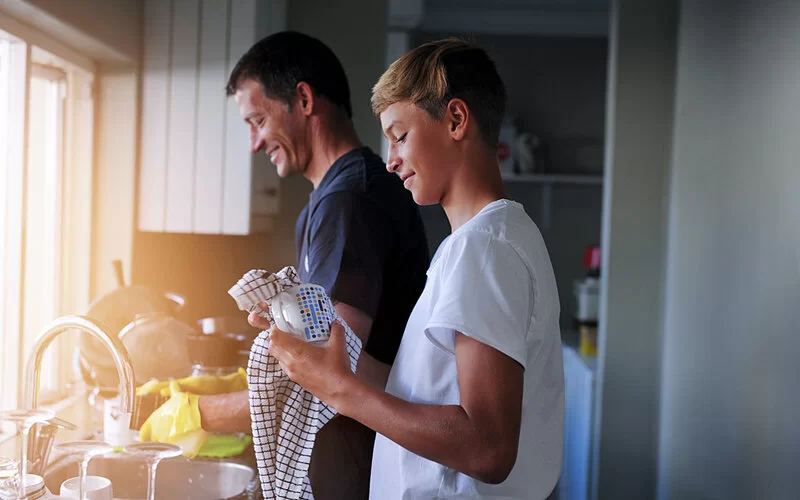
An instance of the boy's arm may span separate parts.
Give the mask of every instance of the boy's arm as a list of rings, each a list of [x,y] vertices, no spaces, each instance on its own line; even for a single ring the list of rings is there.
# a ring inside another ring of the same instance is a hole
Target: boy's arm
[[[273,328],[271,336],[271,351],[290,378],[345,415],[357,420],[412,452],[471,476],[483,482],[496,484],[505,480],[515,463],[520,432],[524,369],[514,360],[494,349],[460,333],[456,333],[455,351],[460,391],[460,405],[430,405],[410,403],[370,386],[357,378],[349,371],[343,329],[335,324],[330,341],[322,346],[312,346]]]
[[[198,399],[203,429],[209,432],[234,433],[239,432],[249,433],[251,429],[251,418],[249,405],[248,390],[234,393],[202,396]],[[358,376],[374,387],[384,388],[390,367],[376,360],[362,351],[357,368]],[[372,324],[372,319],[365,313],[353,307],[339,302],[336,306],[337,311],[358,336],[366,344]],[[266,329],[270,327],[269,321],[252,312],[248,319],[251,325],[259,328]],[[262,303],[261,308],[269,307]]]
[[[379,361],[362,349],[358,362],[356,372],[357,376],[374,387],[381,389],[385,388],[391,366]],[[335,306],[337,312],[351,328],[361,341],[365,348],[372,329],[373,321],[371,317],[359,309],[339,301]]]

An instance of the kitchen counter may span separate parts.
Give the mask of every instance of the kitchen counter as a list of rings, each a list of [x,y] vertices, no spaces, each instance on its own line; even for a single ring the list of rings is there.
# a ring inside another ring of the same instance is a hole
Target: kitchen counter
[[[89,439],[102,439],[103,414],[101,409],[94,408],[88,401],[88,392],[82,387],[76,394],[56,404],[43,406],[53,410],[58,417],[76,425],[77,429],[71,431],[60,429],[55,438],[55,442],[62,442]],[[250,495],[242,498],[260,498],[255,453],[251,444],[244,453],[236,457],[221,459],[201,458],[194,460],[180,458],[172,459],[187,463],[196,462],[203,467],[209,467],[215,463],[223,464],[238,464],[250,467],[254,471],[253,484],[249,487]],[[50,482],[49,487],[53,486],[54,482],[59,482],[60,478],[49,478],[50,474],[63,475],[66,470],[75,471],[69,473],[70,477],[77,473],[77,463],[73,458],[61,455],[55,450],[51,450],[46,480]],[[18,459],[19,455],[19,444],[21,440],[18,435],[0,442],[0,456]],[[112,454],[117,457],[109,457],[112,461],[122,459],[122,453]],[[102,407],[102,399],[98,399],[98,406]],[[102,467],[98,456],[98,462],[97,466]],[[170,469],[165,467],[165,472]]]

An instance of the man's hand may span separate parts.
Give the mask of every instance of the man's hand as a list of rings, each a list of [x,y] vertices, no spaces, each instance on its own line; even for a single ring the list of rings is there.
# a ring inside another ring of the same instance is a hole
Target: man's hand
[[[270,333],[270,346],[269,353],[277,359],[281,368],[289,378],[323,401],[336,408],[339,396],[344,392],[348,382],[355,378],[350,366],[344,329],[340,323],[334,322],[331,327],[331,337],[326,343],[319,345],[310,344],[287,333],[273,326]]]
[[[265,318],[261,317],[257,311],[254,311],[248,314],[248,322],[252,327],[258,328],[262,330],[266,330],[270,328],[270,322]],[[259,302],[259,307],[264,311],[269,311],[269,305],[265,302]]]

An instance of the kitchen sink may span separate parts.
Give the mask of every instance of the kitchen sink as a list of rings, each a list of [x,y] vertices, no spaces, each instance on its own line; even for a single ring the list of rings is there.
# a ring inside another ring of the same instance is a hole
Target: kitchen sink
[[[261,498],[257,475],[253,467],[231,461],[208,459],[189,459],[180,457],[161,461],[157,470],[155,499],[170,500],[188,499],[197,500],[250,499]],[[147,497],[147,467],[143,459],[120,453],[115,453],[96,457],[89,463],[88,475],[98,475],[111,479],[114,499],[142,499]],[[45,484],[50,491],[57,495],[63,481],[78,475],[78,461],[69,457],[65,457],[51,464],[45,476]]]

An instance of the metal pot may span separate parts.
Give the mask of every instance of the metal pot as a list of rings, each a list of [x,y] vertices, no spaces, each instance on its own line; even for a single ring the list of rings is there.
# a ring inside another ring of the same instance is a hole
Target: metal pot
[[[113,261],[114,267],[119,287],[98,298],[90,305],[86,315],[106,325],[110,331],[119,333],[139,317],[150,314],[163,314],[174,317],[185,304],[185,297],[172,292],[163,292],[150,287],[140,285],[126,286],[122,274],[121,261]],[[100,389],[102,395],[109,397],[117,393],[118,376],[114,363],[107,349],[99,342],[90,336],[81,334],[78,341],[79,355],[79,367],[84,379],[89,385]]]
[[[239,367],[247,367],[251,345],[261,331],[248,324],[246,317],[242,316],[223,316],[202,318],[197,322],[202,334],[187,338],[187,346],[190,360],[193,365],[193,374],[223,374]]]

